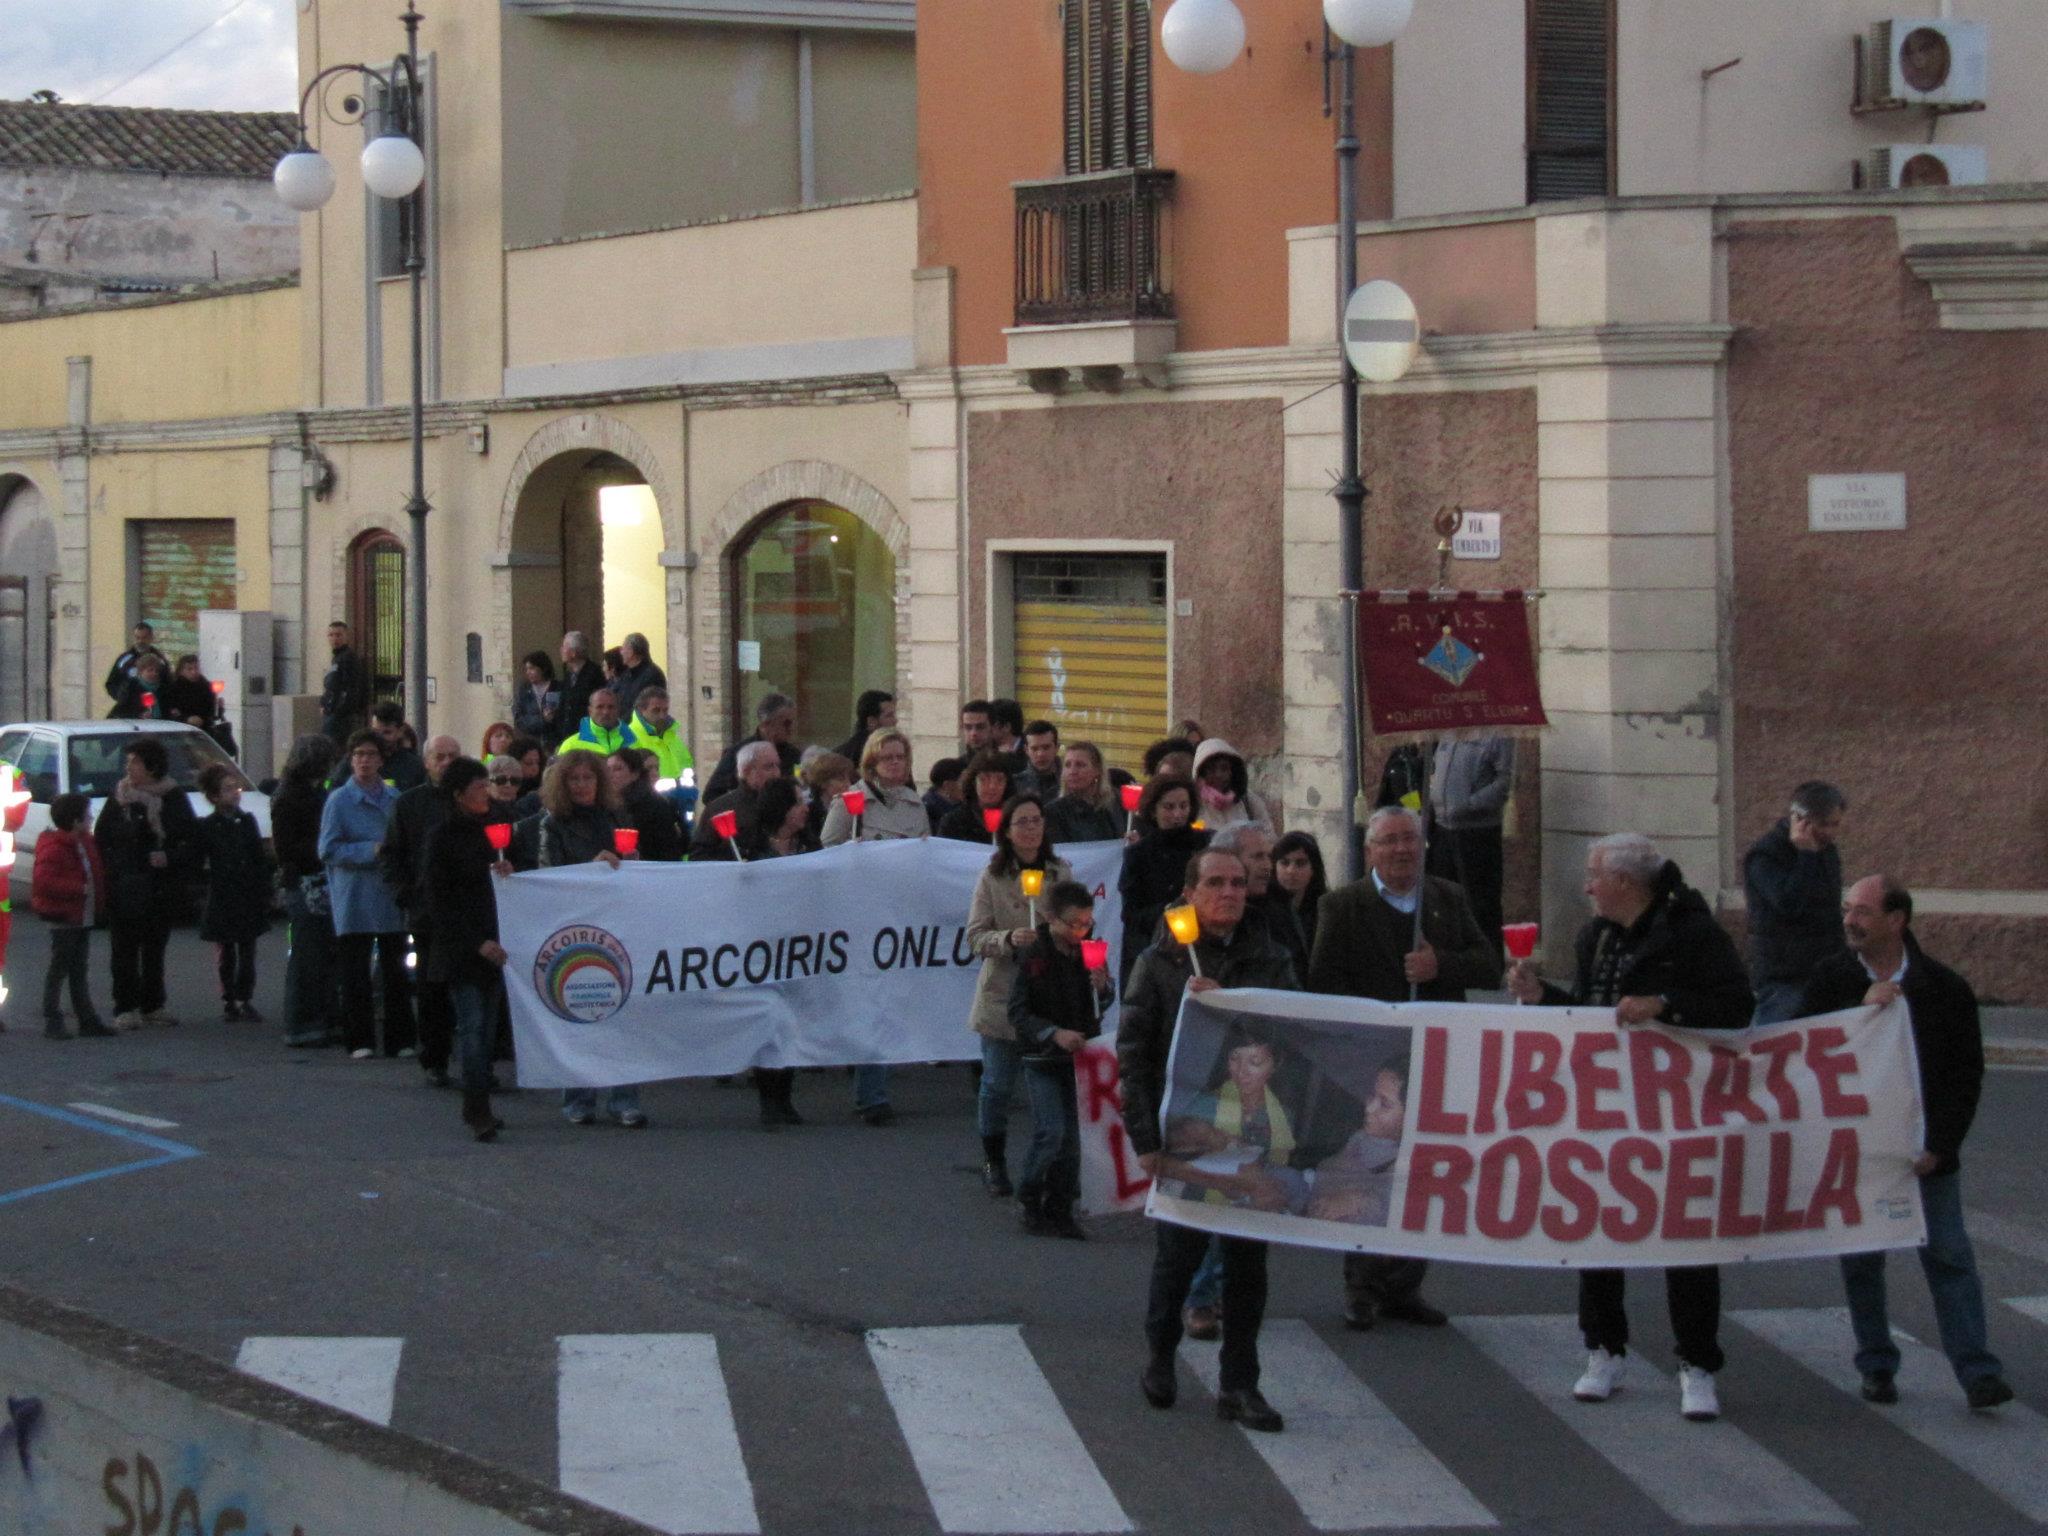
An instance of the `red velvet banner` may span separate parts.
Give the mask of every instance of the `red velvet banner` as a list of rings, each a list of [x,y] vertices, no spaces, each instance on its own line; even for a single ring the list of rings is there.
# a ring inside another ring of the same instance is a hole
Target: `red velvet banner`
[[[1366,698],[1370,733],[1378,740],[1418,739],[1459,734],[1490,735],[1532,730],[1546,725],[1530,631],[1528,606],[1521,593],[1511,592],[1493,598],[1467,593],[1439,597],[1362,594],[1358,603],[1359,673]]]

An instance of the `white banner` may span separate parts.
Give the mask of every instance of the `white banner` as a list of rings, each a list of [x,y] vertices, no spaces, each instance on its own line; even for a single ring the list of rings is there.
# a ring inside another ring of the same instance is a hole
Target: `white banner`
[[[1913,1163],[1924,1147],[1917,1063],[1904,1002],[1728,1034],[1618,1028],[1612,1009],[1380,1003],[1299,993],[1242,990],[1187,997],[1177,1025],[1162,1121],[1167,1157],[1145,1209],[1160,1219],[1234,1235],[1341,1250],[1507,1264],[1583,1267],[1692,1265],[1917,1246],[1926,1234]]]

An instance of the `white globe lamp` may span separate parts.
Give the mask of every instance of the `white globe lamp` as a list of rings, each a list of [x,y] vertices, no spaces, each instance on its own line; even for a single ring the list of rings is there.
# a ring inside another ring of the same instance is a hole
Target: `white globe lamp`
[[[332,165],[302,138],[295,149],[280,159],[273,171],[273,182],[280,198],[287,206],[302,213],[315,211],[325,205],[334,191],[336,179]]]
[[[363,151],[362,166],[365,183],[374,194],[385,199],[396,200],[410,196],[422,183],[425,173],[425,159],[419,147],[408,137],[395,133],[386,133],[372,140]]]
[[[1414,0],[1324,0],[1323,8],[1325,21],[1331,32],[1344,42],[1356,48],[1377,48],[1391,44],[1408,25],[1414,11]]]
[[[1170,61],[1183,72],[1202,75],[1218,73],[1232,65],[1244,50],[1246,32],[1244,20],[1233,0],[1175,0],[1161,23],[1161,44]]]

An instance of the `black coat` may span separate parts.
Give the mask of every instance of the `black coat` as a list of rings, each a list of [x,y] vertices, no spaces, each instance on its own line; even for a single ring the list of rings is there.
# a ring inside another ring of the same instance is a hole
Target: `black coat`
[[[526,681],[523,674],[514,696],[513,723],[515,732],[542,742],[550,748],[569,733],[555,729],[560,717],[561,692],[559,683],[551,678],[542,691],[554,700],[554,713],[550,715],[543,700],[535,697],[531,684]]]
[[[680,862],[688,849],[681,820],[670,802],[643,781],[634,783],[624,795],[623,806],[626,823],[640,832],[640,840],[637,851],[644,862]]]
[[[1750,1025],[1755,1000],[1739,953],[1699,892],[1684,884],[1677,864],[1667,860],[1657,878],[1651,907],[1628,929],[1598,916],[1588,922],[1577,937],[1575,981],[1569,991],[1546,982],[1543,1001],[1556,1005],[1609,1005],[1625,996],[1661,996],[1667,1001],[1658,1021],[1677,1027],[1710,1030],[1740,1030]],[[1612,982],[1603,984],[1601,977],[1611,966]]]
[[[1306,989],[1317,990],[1310,979],[1312,956],[1319,928],[1319,902],[1310,902],[1297,910],[1284,892],[1275,885],[1258,905],[1266,917],[1272,936],[1286,948]]]
[[[94,827],[107,872],[111,910],[115,921],[133,921],[169,907],[175,890],[191,873],[197,853],[195,844],[197,821],[184,792],[174,789],[162,797],[160,816],[161,835],[151,829],[142,806],[126,806],[110,794]],[[151,853],[164,852],[168,863],[160,868],[150,864]]]
[[[751,859],[750,849],[759,843],[759,793],[741,786],[703,806],[696,817],[690,855],[692,861],[734,861],[734,850],[715,829],[714,818],[729,810],[737,815],[737,832],[733,841]]]
[[[250,941],[268,931],[272,890],[272,862],[253,814],[243,810],[226,813],[218,809],[196,822],[194,847],[207,864],[208,888],[198,937],[216,943]]]
[[[137,664],[144,655],[153,656],[163,663],[168,674],[169,662],[153,644],[139,649],[133,648],[124,651],[117,657],[103,683],[104,689],[110,699],[119,702],[127,682],[133,678]]]
[[[271,801],[272,841],[279,866],[286,877],[295,880],[325,872],[318,850],[319,832],[324,805],[329,792],[325,786],[286,780]]]
[[[620,823],[610,810],[600,805],[575,807],[566,818],[549,813],[540,818],[538,861],[541,867],[562,867],[592,862],[602,853],[615,852],[614,833]]]
[[[1081,955],[1067,952],[1054,941],[1046,924],[1039,923],[1033,944],[1018,957],[1016,974],[1007,1006],[1008,1019],[1026,1060],[1065,1063],[1072,1058],[1051,1041],[1055,1030],[1070,1029],[1091,1040],[1100,1034],[1102,1010],[1112,994],[1102,994],[1100,1002]]]
[[[1804,983],[1821,963],[1845,951],[1841,919],[1842,877],[1840,851],[1833,844],[1816,852],[1801,851],[1791,841],[1789,820],[1782,820],[1751,847],[1743,860],[1751,974],[1758,988],[1769,982]]]
[[[1393,1002],[1408,1001],[1411,991],[1403,969],[1413,917],[1390,908],[1370,876],[1323,896],[1306,981],[1307,990]],[[1455,883],[1434,877],[1423,877],[1422,936],[1438,954],[1438,977],[1419,988],[1419,1001],[1464,1002],[1468,991],[1498,988],[1503,971],[1499,950],[1479,928],[1464,890]],[[1377,908],[1394,912],[1403,943],[1389,943],[1389,930]],[[1276,923],[1291,922],[1291,914],[1272,911]]]
[[[1078,797],[1064,795],[1050,801],[1045,808],[1048,834],[1057,845],[1079,842],[1119,840],[1123,837],[1128,825],[1128,816],[1117,803],[1101,806]]]
[[[454,810],[451,803],[449,816],[429,834],[421,855],[419,891],[424,916],[436,938],[429,950],[424,980],[449,985],[491,986],[498,978],[500,969],[480,956],[480,945],[498,938],[495,878],[491,870],[499,855],[489,845],[481,819]]]
[[[377,855],[379,870],[414,931],[428,931],[423,890],[425,848],[432,834],[455,812],[451,800],[434,784],[419,784],[401,793],[393,808],[390,823]]]
[[[402,747],[386,756],[381,776],[402,794],[427,784],[428,780],[423,760],[418,752]]]
[[[739,788],[737,761],[738,752],[751,743],[764,740],[757,732],[730,747],[721,756],[708,783],[703,787],[702,798],[705,802],[715,801]],[[788,776],[794,774],[800,765],[801,755],[798,749],[786,743],[776,743],[781,775]]]
[[[1960,1147],[1972,1125],[1981,1094],[1985,1068],[1979,1005],[1972,988],[1961,975],[1927,956],[1909,931],[1904,937],[1909,960],[1901,988],[1909,1007],[1920,1074],[1925,1125],[1925,1150],[1939,1158],[1933,1175],[1958,1172]],[[1799,1015],[1810,1016],[1859,1007],[1872,981],[1857,957],[1846,951],[1822,963],[1807,983]]]
[[[588,659],[577,668],[564,674],[560,679],[561,701],[554,723],[554,738],[547,743],[551,748],[576,733],[587,716],[590,696],[605,686],[602,669]]]
[[[114,719],[171,719],[164,683],[148,684],[139,676],[130,676],[122,684],[107,718]],[[145,697],[152,702],[145,703]]]
[[[983,806],[970,799],[952,808],[940,821],[936,835],[943,838],[992,846],[994,839],[987,829]]]
[[[348,735],[365,724],[370,702],[370,681],[366,667],[352,647],[344,646],[331,652],[330,667],[324,675],[321,702],[323,732],[343,746]]]
[[[185,724],[196,718],[203,728],[211,724],[218,713],[216,698],[208,681],[203,678],[188,680],[174,675],[166,678],[161,689],[165,717]]]
[[[1140,952],[1153,941],[1166,907],[1176,903],[1185,888],[1188,861],[1209,842],[1210,833],[1187,827],[1164,831],[1141,826],[1141,840],[1126,847],[1119,882],[1124,926],[1120,971],[1128,988],[1131,970]]]

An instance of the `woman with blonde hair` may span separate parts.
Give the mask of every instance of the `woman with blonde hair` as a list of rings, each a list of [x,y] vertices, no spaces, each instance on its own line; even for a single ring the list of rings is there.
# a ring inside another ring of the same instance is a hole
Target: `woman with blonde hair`
[[[871,733],[862,751],[858,784],[866,801],[857,819],[847,807],[843,793],[831,802],[820,841],[827,847],[850,841],[877,841],[924,837],[930,834],[930,818],[921,798],[911,786],[910,738],[896,727],[883,727]]]

